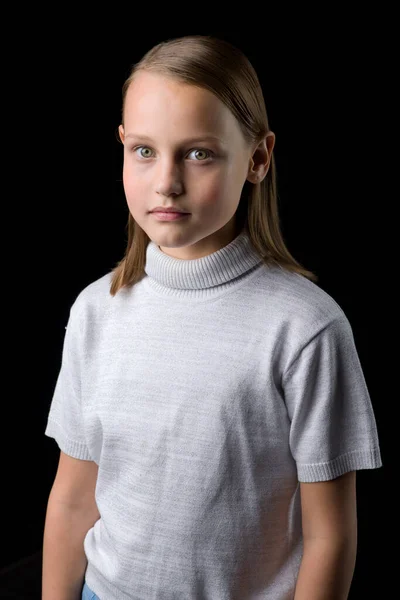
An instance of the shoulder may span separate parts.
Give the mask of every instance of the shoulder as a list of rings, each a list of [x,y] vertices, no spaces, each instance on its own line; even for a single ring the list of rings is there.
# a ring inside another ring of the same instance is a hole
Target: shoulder
[[[263,301],[268,312],[268,318],[275,321],[283,334],[288,333],[291,340],[298,343],[305,342],[328,327],[338,324],[347,328],[350,324],[344,311],[335,299],[318,285],[305,277],[298,274],[279,267],[267,268],[257,283],[258,287],[262,294]]]
[[[113,298],[110,293],[110,289],[112,277],[112,272],[108,273],[95,280],[90,283],[79,292],[72,305],[70,310],[71,318],[79,322],[86,321],[91,321],[107,313],[111,305]]]

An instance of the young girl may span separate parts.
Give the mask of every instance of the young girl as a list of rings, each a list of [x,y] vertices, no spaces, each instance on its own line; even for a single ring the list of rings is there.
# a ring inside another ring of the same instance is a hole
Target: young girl
[[[123,183],[130,214],[127,253],[115,269],[83,289],[72,306],[66,331],[61,367],[44,434],[57,440],[61,458],[49,500],[44,539],[43,599],[63,597],[109,600],[262,600],[347,599],[356,560],[356,471],[382,466],[374,414],[348,319],[337,303],[316,284],[316,276],[296,262],[285,246],[279,227],[274,156],[275,137],[269,127],[263,96],[256,73],[244,54],[227,42],[207,36],[189,36],[156,45],[135,66],[123,88],[122,123],[118,131],[124,147]]]

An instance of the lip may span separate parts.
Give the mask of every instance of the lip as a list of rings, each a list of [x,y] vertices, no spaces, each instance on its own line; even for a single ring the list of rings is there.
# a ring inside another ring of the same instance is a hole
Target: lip
[[[160,221],[173,221],[182,219],[190,215],[190,213],[170,212],[166,212],[154,211],[149,214],[153,214],[155,218]]]
[[[173,206],[164,207],[161,206],[157,207],[149,212],[160,212],[165,213],[169,212],[178,213],[189,214],[189,213]]]

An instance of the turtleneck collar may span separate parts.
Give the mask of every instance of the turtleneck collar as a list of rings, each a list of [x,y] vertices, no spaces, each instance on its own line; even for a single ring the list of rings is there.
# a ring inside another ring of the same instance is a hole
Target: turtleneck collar
[[[244,229],[234,240],[224,247],[217,251],[199,259],[189,260],[176,259],[162,252],[156,243],[150,240],[146,249],[146,257],[145,272],[148,277],[148,283],[159,292],[175,295],[188,295],[184,291],[194,290],[194,296],[205,295],[213,295],[214,290],[217,294],[221,289],[216,286],[231,285],[259,266],[262,260],[251,244],[247,233]]]

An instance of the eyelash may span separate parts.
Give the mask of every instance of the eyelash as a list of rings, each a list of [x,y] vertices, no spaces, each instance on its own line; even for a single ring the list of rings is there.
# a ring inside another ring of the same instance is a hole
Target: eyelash
[[[209,155],[207,158],[200,160],[196,160],[193,162],[199,162],[199,163],[203,162],[207,162],[209,158],[213,158],[214,154],[213,152],[207,149],[203,148],[195,148],[191,150],[190,150],[188,154],[189,154],[196,151],[200,151],[205,152]],[[144,148],[148,148],[151,149],[147,146],[141,145],[142,146],[137,146],[131,149],[134,153],[135,152],[140,149]],[[152,157],[146,157],[148,158],[139,155],[139,159],[146,160]]]

